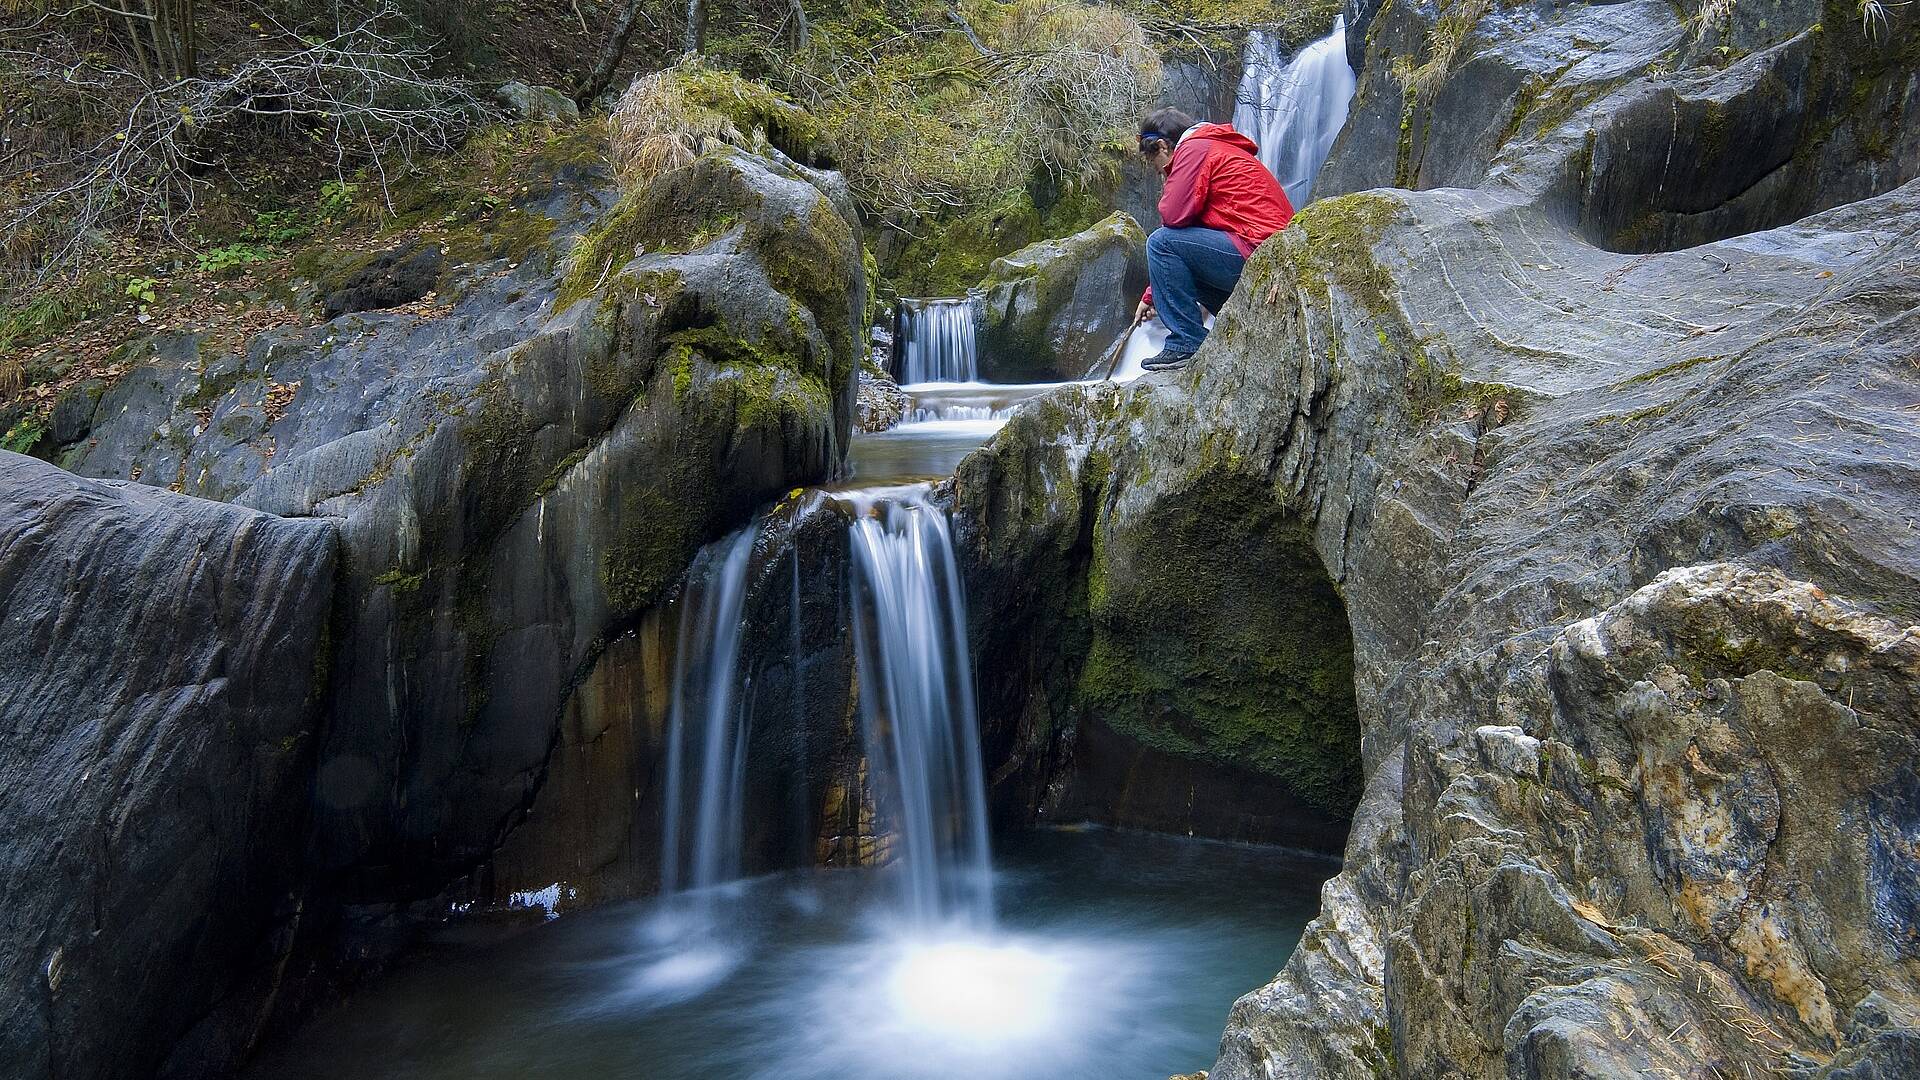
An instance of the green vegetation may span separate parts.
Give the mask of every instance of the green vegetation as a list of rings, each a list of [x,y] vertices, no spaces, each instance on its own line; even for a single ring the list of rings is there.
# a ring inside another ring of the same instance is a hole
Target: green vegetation
[[[1403,205],[1389,194],[1357,193],[1315,202],[1301,211],[1283,237],[1291,242],[1280,247],[1294,276],[1293,284],[1305,294],[1325,299],[1335,286],[1377,318],[1392,314],[1392,274],[1375,259],[1374,250],[1387,226],[1403,213]],[[1268,283],[1270,289],[1280,287],[1277,281]]]
[[[1408,91],[1423,102],[1429,101],[1458,64],[1468,36],[1493,7],[1493,0],[1440,0],[1439,15],[1429,33],[1425,59],[1417,63],[1407,57],[1396,59],[1393,69],[1394,74]]]
[[[872,4],[829,0],[808,6],[809,26],[802,46],[750,20],[708,37],[705,65],[682,64],[631,91],[620,112],[654,140],[638,173],[645,175],[669,155],[684,161],[697,145],[718,141],[751,146],[759,132],[793,156],[838,169],[845,175],[865,218],[881,230],[873,249],[890,293],[951,295],[974,284],[990,261],[1035,240],[1070,233],[1104,216],[1107,208],[1089,194],[1116,177],[1114,144],[1126,135],[1159,88],[1158,48],[1185,38],[1159,8],[1141,4],[1138,19],[1126,8],[1055,0],[966,0],[952,5],[926,0],[883,0]],[[702,106],[665,126],[640,102],[701,99]],[[795,129],[790,106],[803,108],[812,123]],[[1161,19],[1165,37],[1151,36],[1141,20]],[[1277,13],[1270,3],[1249,3],[1269,17]],[[722,64],[740,75],[716,74]]]
[[[1199,474],[1184,493],[1159,503],[1150,517],[1131,526],[1124,554],[1097,530],[1088,601],[1094,633],[1078,691],[1092,715],[1137,741],[1162,751],[1277,776],[1297,795],[1334,814],[1350,813],[1360,794],[1359,737],[1354,703],[1352,647],[1343,605],[1306,536],[1254,479],[1221,464]]]

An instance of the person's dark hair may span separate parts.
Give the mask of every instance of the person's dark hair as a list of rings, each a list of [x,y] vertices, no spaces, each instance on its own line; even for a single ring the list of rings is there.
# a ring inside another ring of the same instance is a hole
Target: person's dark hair
[[[1139,151],[1144,154],[1152,154],[1159,143],[1164,142],[1170,150],[1176,145],[1187,130],[1194,126],[1195,122],[1191,116],[1178,109],[1169,107],[1156,110],[1142,121],[1139,132]]]

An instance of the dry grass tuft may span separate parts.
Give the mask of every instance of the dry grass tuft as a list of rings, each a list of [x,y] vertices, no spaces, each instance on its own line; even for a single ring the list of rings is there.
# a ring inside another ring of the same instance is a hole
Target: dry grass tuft
[[[1736,0],[1704,0],[1691,21],[1690,33],[1693,40],[1699,41],[1705,38],[1710,31],[1723,29],[1729,25]]]
[[[1458,62],[1467,37],[1492,8],[1492,0],[1453,0],[1446,4],[1429,35],[1427,59],[1416,66],[1403,60],[1396,65],[1394,73],[1405,88],[1423,100],[1431,100]]]
[[[9,398],[23,390],[26,384],[26,373],[24,363],[16,358],[0,358],[0,401]]]
[[[697,102],[682,68],[670,68],[635,80],[623,94],[612,113],[613,153],[616,175],[629,190],[645,186],[664,173],[686,166],[713,144],[745,145],[746,137],[728,117]]]

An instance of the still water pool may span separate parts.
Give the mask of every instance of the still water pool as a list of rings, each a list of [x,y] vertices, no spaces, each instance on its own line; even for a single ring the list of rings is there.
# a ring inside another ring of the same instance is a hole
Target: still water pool
[[[681,911],[652,902],[621,905],[557,919],[500,942],[431,946],[258,1063],[253,1080],[507,1080],[720,1080],[1156,1080],[1211,1064],[1229,1005],[1282,967],[1316,905],[1319,886],[1337,864],[1282,850],[1095,829],[1034,831],[1003,838],[995,853],[996,924],[905,928],[888,920],[893,891],[884,871],[809,871],[769,876],[734,886],[715,903],[719,934],[695,933]]]

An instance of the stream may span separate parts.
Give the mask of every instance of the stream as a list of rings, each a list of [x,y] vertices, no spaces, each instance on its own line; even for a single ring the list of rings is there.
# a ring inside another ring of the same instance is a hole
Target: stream
[[[874,866],[742,876],[752,733],[745,597],[759,523],[709,545],[690,570],[680,606],[661,811],[661,896],[559,915],[562,883],[529,898],[547,914],[538,925],[451,921],[397,969],[255,1064],[254,1079],[760,1078],[764,1080],[1156,1080],[1210,1064],[1231,1003],[1283,967],[1338,862],[1287,850],[1073,826],[992,834],[963,590],[946,514],[931,490],[1027,402],[1063,384],[998,384],[980,380],[971,304],[965,299],[903,300],[899,375],[911,406],[893,429],[854,436],[840,481],[816,492],[847,520],[845,633],[852,642],[863,768],[855,798],[871,813]],[[1326,118],[1286,107],[1345,66],[1339,28],[1290,64],[1259,36],[1249,43],[1249,115],[1305,192],[1332,136]],[[1131,333],[1113,378],[1135,380],[1165,339],[1152,322]],[[1351,73],[1330,112],[1344,113]],[[796,615],[792,655],[806,655]]]
[[[1032,831],[1005,836],[995,854],[999,923],[994,931],[908,929],[889,916],[894,883],[887,871],[798,871],[741,882],[727,891],[738,953],[661,975],[661,961],[684,965],[684,955],[661,941],[674,924],[673,905],[656,902],[619,905],[561,918],[498,942],[441,940],[374,988],[307,1028],[297,1042],[259,1064],[252,1077],[291,1080],[442,1080],[751,1078],[755,1080],[1155,1080],[1211,1062],[1230,1002],[1278,971],[1316,907],[1318,887],[1335,864],[1282,850],[1095,829]]]
[[[663,896],[508,928],[454,922],[374,986],[318,1020],[250,1070],[251,1078],[504,1080],[526,1078],[763,1078],[767,1080],[1011,1080],[1070,1077],[1159,1079],[1210,1063],[1230,1003],[1283,966],[1337,862],[1300,852],[1085,827],[1023,830],[989,840],[964,612],[944,510],[929,499],[930,486],[1049,385],[1001,385],[970,380],[906,385],[914,407],[895,429],[853,439],[846,480],[825,493],[847,512],[858,603],[852,618],[876,811],[892,838],[888,866],[739,877],[746,718],[740,703],[741,590],[755,529],[717,541],[696,565],[681,620],[663,822]],[[1155,344],[1143,334],[1129,351],[1130,378]]]

